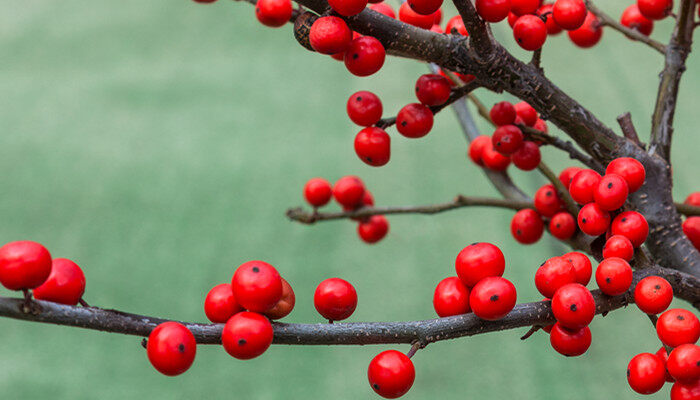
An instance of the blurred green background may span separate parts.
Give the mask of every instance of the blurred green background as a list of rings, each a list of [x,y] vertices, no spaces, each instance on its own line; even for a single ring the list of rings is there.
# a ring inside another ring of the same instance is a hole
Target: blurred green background
[[[392,163],[378,170],[364,165],[353,155],[352,140],[357,129],[345,116],[345,101],[354,90],[371,89],[382,97],[387,115],[414,100],[411,86],[426,66],[410,61],[390,58],[378,74],[368,78],[352,78],[342,64],[302,49],[293,39],[290,26],[272,30],[257,23],[251,5],[226,0],[205,7],[187,0],[6,1],[0,14],[0,170],[0,242],[29,238],[44,243],[55,256],[72,258],[84,268],[88,282],[86,298],[93,305],[189,321],[206,321],[201,305],[209,287],[229,280],[236,266],[252,258],[272,262],[296,289],[297,306],[287,322],[321,322],[312,305],[312,290],[324,278],[339,276],[355,284],[361,300],[352,321],[425,319],[434,317],[431,300],[435,283],[454,272],[453,261],[460,248],[473,241],[490,241],[502,247],[508,261],[506,276],[518,286],[519,301],[539,300],[531,277],[544,258],[565,251],[549,236],[532,246],[518,246],[509,233],[510,211],[467,209],[434,216],[393,216],[389,237],[375,246],[364,245],[356,236],[354,223],[343,221],[304,226],[292,223],[283,216],[287,207],[302,205],[301,188],[307,179],[318,175],[333,180],[347,174],[360,174],[380,205],[405,205],[446,201],[456,194],[496,195],[480,171],[465,160],[466,145],[450,110],[440,114],[433,132],[422,140],[408,140],[394,133]],[[409,346],[324,347],[274,346],[260,358],[245,363],[231,358],[218,346],[201,346],[192,369],[178,378],[165,378],[149,366],[139,338],[3,319],[0,323],[0,384],[4,398],[101,399],[147,398],[334,399],[376,398],[366,381],[366,366],[373,355],[389,347],[407,351]],[[649,320],[632,307],[593,322],[594,343],[586,355],[571,360],[552,351],[546,335],[539,333],[523,343],[518,339],[526,329],[432,344],[414,357],[418,377],[406,399],[544,399],[639,398],[627,386],[624,368],[633,354],[659,349]],[[630,110],[640,133],[647,138],[662,56],[607,30],[601,43],[587,52],[574,47],[563,34],[548,40],[542,61],[548,76],[617,130],[615,116]],[[700,84],[698,56],[690,58],[676,115],[675,192],[679,199],[699,188],[696,152],[700,145],[696,124]],[[513,171],[513,175],[531,194],[545,180],[536,173]],[[571,163],[564,156],[546,148],[543,156],[557,171]],[[505,21],[495,26],[496,33],[511,49],[515,46]],[[657,22],[655,37],[666,42],[672,21]],[[629,2],[610,1],[602,6],[616,16]],[[512,97],[478,92],[487,104]],[[652,398],[668,398],[668,386]],[[17,295],[2,289],[0,295]]]

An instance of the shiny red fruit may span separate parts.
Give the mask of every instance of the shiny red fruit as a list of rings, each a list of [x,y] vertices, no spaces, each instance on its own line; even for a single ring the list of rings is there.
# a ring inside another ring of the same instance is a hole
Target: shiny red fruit
[[[212,323],[224,323],[233,315],[244,310],[236,301],[233,294],[231,285],[227,283],[225,284],[220,284],[212,288],[208,293],[205,299],[204,306],[204,310],[207,317]]]
[[[511,0],[476,0],[475,5],[477,13],[486,21],[494,23],[503,20],[508,16],[511,8]]]
[[[603,32],[602,26],[595,15],[589,11],[583,24],[580,28],[568,32],[568,35],[571,41],[577,46],[583,48],[589,48],[597,44],[601,39]]]
[[[196,341],[193,335],[188,328],[177,322],[169,321],[159,325],[150,333],[147,343],[147,355],[150,362],[156,370],[167,376],[174,376],[182,374],[189,369],[193,362],[196,354]]]
[[[613,235],[607,239],[602,252],[603,258],[619,257],[627,261],[631,261],[634,256],[634,248],[631,242],[627,237],[620,235]]]
[[[700,336],[700,322],[696,316],[691,312],[684,309],[670,309],[659,316],[656,326],[657,334],[662,343],[671,347],[676,347],[688,343],[695,344]]]
[[[353,208],[361,204],[365,190],[365,186],[361,179],[355,176],[345,176],[337,180],[332,190],[334,199],[344,207]]]
[[[81,268],[71,260],[63,258],[54,258],[52,262],[51,272],[47,280],[33,291],[33,294],[36,299],[54,302],[69,305],[76,305],[82,297],[86,286],[86,282],[84,274]]]
[[[516,115],[521,118],[524,124],[533,127],[536,123],[538,118],[538,114],[534,107],[524,101],[517,103],[514,106],[516,111]]]
[[[584,286],[588,284],[591,278],[592,274],[592,265],[590,259],[584,253],[573,251],[575,252],[570,252],[563,255],[561,257],[569,261],[573,266],[575,271],[576,277],[576,282]]]
[[[572,178],[568,188],[571,196],[573,200],[582,205],[594,202],[594,194],[601,180],[601,176],[596,172],[590,169],[583,169],[575,174]]]
[[[563,28],[560,27],[556,22],[553,17],[553,4],[544,4],[537,10],[536,15],[537,15],[544,19],[547,30],[548,35],[556,35],[562,32]]]
[[[363,77],[371,75],[380,70],[384,63],[386,55],[383,45],[376,38],[369,36],[363,36],[355,39],[350,42],[345,52],[344,61],[346,67],[353,75]]]
[[[668,16],[671,12],[673,7],[673,0],[637,0],[637,5],[641,13],[647,18],[654,20],[658,20],[663,19]]]
[[[676,381],[691,382],[700,379],[700,346],[693,344],[684,344],[675,348],[670,354],[667,360],[666,367],[669,373]]]
[[[325,319],[337,321],[346,319],[352,315],[357,305],[358,298],[355,288],[348,282],[339,278],[330,278],[321,282],[317,287],[314,294],[314,305],[316,309]]]
[[[540,293],[547,298],[552,298],[559,289],[566,285],[577,282],[575,270],[572,264],[567,258],[561,257],[553,257],[544,262],[537,270],[535,274],[535,285]]]
[[[471,311],[469,303],[470,290],[461,281],[458,277],[448,277],[439,282],[435,290],[433,298],[433,306],[436,312],[439,317],[445,317],[467,313]]]
[[[561,240],[567,240],[571,238],[576,231],[576,222],[574,218],[570,213],[566,212],[559,212],[553,216],[550,220],[549,225],[549,230],[552,235],[553,236]]]
[[[376,2],[376,4],[373,4],[369,6],[369,8],[390,18],[394,19],[396,18],[396,14],[394,10],[390,5],[385,2],[381,1],[382,2]]]
[[[275,306],[282,296],[283,291],[281,277],[275,268],[271,265],[262,261],[256,260],[245,262],[239,266],[233,276],[231,285],[234,297],[239,304],[244,308],[250,311],[259,312],[263,312]]]
[[[0,249],[0,283],[9,290],[33,289],[44,283],[48,278],[51,272],[52,266],[52,260],[49,251],[39,243],[31,241],[16,241],[5,244]]]
[[[688,383],[682,382],[678,382],[674,383],[671,389],[670,395],[671,400],[696,400],[700,399],[700,380],[696,380],[698,381]]]
[[[412,362],[409,357],[402,353],[394,350],[388,350],[379,354],[372,359],[368,368],[368,377],[369,383],[373,390],[382,397],[391,399],[401,397],[409,391],[415,379],[415,369]]]
[[[627,367],[627,379],[631,388],[638,393],[647,395],[659,391],[664,385],[666,372],[662,361],[655,354],[647,353],[641,353],[632,358]]]
[[[419,14],[424,15],[432,15],[437,12],[440,8],[443,2],[442,0],[408,0],[409,5],[413,11]]]
[[[582,170],[582,168],[576,167],[568,167],[561,171],[561,172],[558,177],[558,178],[564,187],[568,190],[571,182],[573,178],[578,172]]]
[[[516,21],[513,27],[513,34],[516,41],[521,48],[530,51],[534,51],[543,47],[547,37],[547,31],[545,23],[540,17],[533,15],[523,15]]]
[[[559,197],[553,184],[545,184],[537,190],[534,196],[534,205],[539,214],[546,217],[551,217],[563,209],[563,203]]]
[[[492,136],[492,144],[495,150],[505,155],[510,155],[520,148],[523,144],[524,136],[520,129],[514,125],[505,125],[503,126],[499,126],[494,132]]]
[[[498,247],[490,243],[481,243],[474,243],[462,249],[457,256],[455,263],[456,272],[460,280],[468,287],[473,287],[481,280],[487,277],[501,277],[505,269],[505,259],[503,254]]]
[[[662,346],[655,354],[662,361],[664,365],[665,371],[666,369],[665,378],[666,382],[674,382],[675,380],[668,372],[666,368],[666,363],[668,358],[668,354],[665,347]]]
[[[511,125],[515,122],[516,114],[515,107],[511,103],[506,101],[504,101],[494,104],[489,113],[491,120],[494,124],[498,126]]]
[[[376,124],[381,118],[383,110],[382,104],[378,96],[371,92],[367,91],[358,91],[349,97],[346,107],[347,113],[350,119],[357,125],[367,127]]]
[[[517,299],[517,295],[515,287],[511,282],[504,278],[500,277],[486,277],[478,282],[472,289],[470,294],[469,303],[474,314],[481,319],[491,321],[498,320],[504,317],[514,308]]]
[[[638,190],[643,184],[645,180],[645,167],[636,159],[625,157],[615,159],[609,163],[606,169],[606,174],[616,174],[624,178],[628,185],[629,192],[632,193]]]
[[[310,43],[313,49],[322,54],[330,55],[343,52],[348,48],[353,36],[352,32],[343,19],[333,16],[325,16],[317,19],[313,24],[310,30],[309,37]]]
[[[339,14],[347,17],[356,15],[363,11],[367,4],[367,0],[329,0],[328,3],[333,10]]]
[[[453,34],[455,30],[459,34],[463,36],[468,36],[468,33],[461,16],[458,15],[451,18],[446,24],[445,33],[449,34]]]
[[[449,98],[451,91],[450,83],[448,79],[438,74],[425,74],[418,78],[415,87],[415,92],[418,99],[421,103],[427,106],[436,106],[444,104]]]
[[[506,156],[495,150],[490,140],[489,139],[489,143],[485,145],[482,151],[482,161],[485,167],[491,170],[498,171],[505,171],[510,164],[512,158]]]
[[[583,25],[586,18],[587,11],[586,6],[583,0],[556,0],[552,9],[554,21],[555,21],[557,25],[564,29],[569,31],[577,29]]]
[[[283,293],[282,297],[276,305],[272,308],[266,311],[265,311],[264,315],[270,319],[280,319],[290,314],[293,309],[295,305],[295,294],[290,284],[282,277]]]
[[[326,205],[330,201],[332,194],[331,184],[326,180],[322,178],[312,178],[305,184],[303,194],[307,202],[314,207],[320,207]]]
[[[637,30],[639,32],[644,35],[649,36],[653,30],[653,21],[649,19],[642,15],[637,5],[638,4],[632,4],[624,10],[621,16],[620,24],[631,29]]]
[[[518,16],[522,16],[528,14],[534,14],[540,5],[540,0],[511,0],[511,12]]]
[[[398,113],[396,119],[396,126],[399,133],[408,138],[419,138],[428,134],[432,128],[433,124],[433,114],[431,110],[424,105],[417,103],[412,103],[403,107]]]
[[[354,148],[357,155],[362,161],[371,166],[379,167],[389,163],[391,152],[391,141],[389,136],[383,129],[376,127],[368,127],[361,130],[356,136],[354,142]]]
[[[365,242],[370,244],[378,242],[385,237],[389,230],[389,224],[387,219],[382,215],[373,215],[368,220],[360,222],[357,229],[359,237]]]
[[[606,211],[611,211],[616,210],[622,207],[626,201],[629,193],[627,183],[620,175],[610,173],[602,177],[594,192],[594,199],[596,204],[602,209]]]
[[[590,203],[583,206],[580,210],[578,216],[578,227],[586,234],[592,236],[598,236],[604,234],[610,225],[611,219],[610,214],[606,211],[601,209],[597,203]]]
[[[292,5],[290,0],[258,0],[255,9],[255,15],[259,22],[269,27],[280,27],[289,22],[292,16]]]
[[[252,312],[245,311],[236,314],[229,319],[223,328],[221,338],[224,349],[230,355],[237,359],[246,360],[258,357],[268,349],[272,342],[274,333],[270,321],[264,316],[260,314]]]
[[[613,257],[603,260],[597,267],[595,276],[597,284],[602,292],[608,295],[613,296],[621,295],[629,289],[632,282],[633,276],[632,270],[629,264],[624,259]]]
[[[645,278],[638,282],[635,288],[634,295],[635,303],[642,312],[649,314],[658,314],[666,310],[673,300],[673,290],[669,282],[664,278],[656,276],[651,276]]]
[[[516,213],[511,220],[511,232],[513,236],[519,243],[526,244],[531,244],[537,242],[542,236],[544,229],[544,224],[540,215],[535,210],[529,209],[523,209]]]
[[[595,315],[596,308],[594,299],[590,291],[582,285],[578,283],[570,283],[559,288],[552,298],[552,311],[559,324],[569,329],[579,329],[589,325]]]
[[[425,29],[429,29],[432,27],[435,18],[434,15],[422,15],[415,12],[410,6],[407,1],[401,4],[399,11],[399,18],[401,21],[414,26]]]
[[[490,137],[486,135],[481,135],[472,140],[469,146],[468,154],[471,160],[476,164],[480,166],[484,165],[482,157],[485,149],[492,146]]]
[[[541,158],[541,153],[538,145],[531,141],[524,141],[520,148],[511,155],[511,160],[516,167],[522,170],[527,171],[533,170],[540,164]]]
[[[684,233],[688,238],[696,249],[700,250],[700,216],[694,216],[686,218],[682,225],[682,229]]]
[[[622,235],[628,238],[635,248],[641,246],[647,238],[649,231],[649,227],[647,222],[643,215],[635,211],[626,211],[616,216],[611,225],[611,233],[614,235]]]
[[[687,197],[684,202],[684,204],[692,205],[693,206],[700,207],[700,192],[694,192],[687,196]]]
[[[570,330],[564,327],[559,323],[555,323],[550,332],[550,344],[559,353],[570,357],[582,355],[587,351],[590,346],[592,338],[590,330],[587,326],[577,330]]]

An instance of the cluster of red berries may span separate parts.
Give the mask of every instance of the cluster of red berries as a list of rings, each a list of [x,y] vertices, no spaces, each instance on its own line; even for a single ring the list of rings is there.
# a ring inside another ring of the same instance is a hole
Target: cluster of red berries
[[[636,30],[642,34],[648,36],[652,33],[655,20],[661,20],[671,15],[673,4],[673,0],[638,0],[637,3],[631,5],[624,10],[621,16],[620,23],[628,28]]]
[[[363,207],[370,207],[374,205],[374,199],[371,193],[365,186],[362,180],[356,176],[345,176],[336,181],[332,188],[328,181],[322,178],[312,178],[305,184],[303,192],[304,198],[314,209],[327,205],[332,197],[341,205],[346,212],[357,210]],[[372,244],[377,242],[384,238],[389,230],[389,224],[387,219],[382,215],[373,215],[371,216],[357,219],[358,223],[357,231],[359,236],[364,242]]]
[[[686,218],[682,225],[683,231],[688,238],[696,249],[700,250],[700,216],[691,216]],[[700,192],[694,192],[687,197],[684,202],[686,204],[697,207],[700,207]]]
[[[47,249],[41,244],[31,241],[14,241],[6,244],[0,248],[0,284],[11,290],[22,290],[29,295],[29,289],[36,299],[69,305],[75,305],[79,303],[85,291],[86,281],[82,269],[74,262],[65,258],[53,258]]]

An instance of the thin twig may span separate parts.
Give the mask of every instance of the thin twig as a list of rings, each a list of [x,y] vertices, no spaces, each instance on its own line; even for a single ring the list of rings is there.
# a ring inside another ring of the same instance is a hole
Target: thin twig
[[[631,112],[626,112],[617,117],[618,123],[620,126],[624,136],[629,139],[636,144],[643,148],[646,147],[639,138],[638,134],[631,118]]]
[[[567,153],[571,159],[577,160],[590,168],[600,172],[604,171],[602,165],[592,157],[580,151],[572,142],[563,140],[551,135],[549,135],[536,129],[523,124],[516,125],[521,129],[526,136],[547,145],[550,145]]]
[[[568,191],[561,182],[556,175],[545,163],[541,162],[537,168],[554,186],[560,199],[561,199],[564,204],[566,209],[569,213],[575,217],[578,213],[579,209],[577,204],[573,200]]]

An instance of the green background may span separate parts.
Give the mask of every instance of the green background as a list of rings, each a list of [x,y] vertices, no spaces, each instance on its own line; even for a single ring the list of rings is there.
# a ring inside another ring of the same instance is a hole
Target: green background
[[[206,321],[201,305],[207,289],[230,278],[237,264],[259,258],[274,264],[296,289],[297,305],[287,322],[321,322],[312,305],[312,290],[324,278],[339,276],[356,285],[360,304],[351,321],[432,319],[431,297],[436,282],[453,273],[454,256],[468,243],[488,240],[502,247],[508,262],[505,276],[517,284],[519,301],[538,301],[532,278],[535,268],[547,257],[565,251],[550,236],[527,248],[516,243],[509,234],[510,211],[466,209],[434,216],[392,216],[389,236],[378,245],[367,246],[357,238],[354,223],[343,221],[307,226],[292,223],[283,216],[287,207],[302,205],[301,188],[307,179],[318,175],[333,180],[347,174],[360,174],[380,205],[406,205],[447,201],[457,194],[496,195],[480,171],[465,159],[466,144],[450,110],[439,115],[433,132],[421,140],[407,140],[391,131],[394,153],[388,166],[374,170],[358,161],[351,146],[356,127],[345,116],[345,101],[352,92],[369,88],[381,96],[388,116],[413,99],[412,85],[426,67],[416,62],[391,58],[379,73],[369,78],[352,78],[340,62],[303,50],[293,39],[290,26],[274,30],[259,25],[249,4],[224,0],[206,6],[187,1],[148,0],[38,1],[4,1],[0,21],[0,242],[29,238],[44,243],[55,256],[73,258],[87,272],[87,302],[99,306],[189,321]],[[376,398],[366,381],[366,366],[375,353],[390,348],[407,351],[409,346],[322,347],[274,346],[259,359],[245,362],[232,359],[218,346],[200,346],[194,366],[181,377],[168,378],[156,373],[148,363],[139,338],[2,319],[0,323],[0,385],[4,398],[101,399],[147,398],[334,399]],[[625,365],[634,354],[659,348],[649,321],[634,306],[592,322],[594,343],[586,355],[571,360],[555,353],[542,332],[521,343],[523,329],[433,344],[415,356],[417,379],[406,399],[518,398],[545,399],[640,398],[625,384]],[[647,138],[662,56],[609,30],[594,50],[576,49],[564,35],[548,39],[542,61],[548,76],[617,130],[615,116],[630,110],[640,133]],[[698,186],[696,153],[700,145],[697,129],[698,57],[690,57],[676,114],[675,192],[679,199]],[[513,176],[531,193],[545,181],[536,173],[513,172]],[[564,156],[546,148],[543,156],[557,171],[570,164]],[[511,48],[515,46],[505,21],[495,26],[496,35]],[[667,41],[672,21],[657,22],[655,37]],[[627,3],[617,0],[600,5],[616,16]],[[512,97],[478,92],[487,104]],[[651,398],[668,398],[668,386]]]

